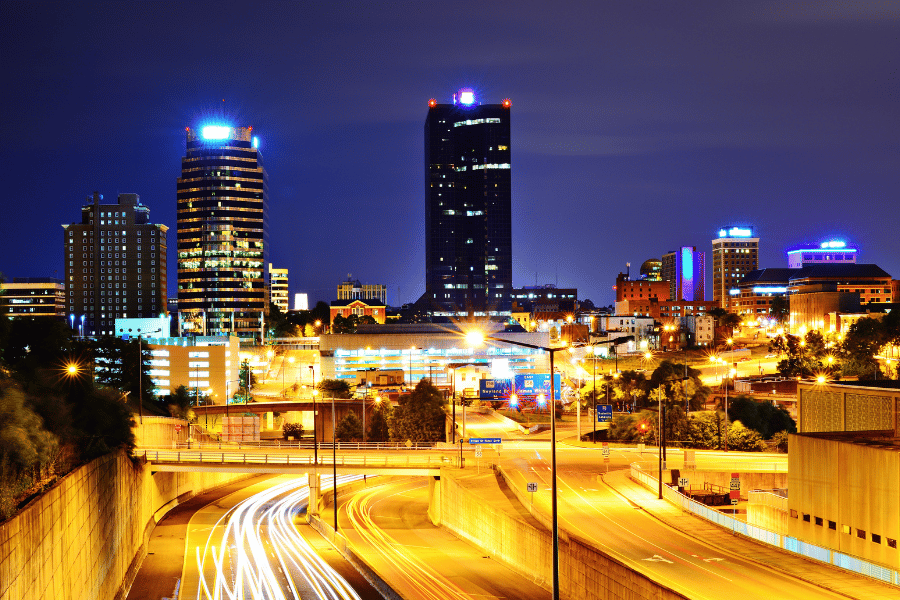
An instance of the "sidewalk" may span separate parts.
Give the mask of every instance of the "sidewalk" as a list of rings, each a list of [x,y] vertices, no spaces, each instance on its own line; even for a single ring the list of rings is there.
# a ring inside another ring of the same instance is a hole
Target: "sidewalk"
[[[665,500],[659,500],[657,495],[630,478],[628,468],[609,472],[600,476],[604,482],[634,505],[640,507],[651,516],[685,534],[723,550],[754,561],[772,569],[780,571],[812,584],[861,600],[900,599],[900,589],[836,567],[808,559],[796,554],[757,542],[733,533],[726,529],[684,511]]]

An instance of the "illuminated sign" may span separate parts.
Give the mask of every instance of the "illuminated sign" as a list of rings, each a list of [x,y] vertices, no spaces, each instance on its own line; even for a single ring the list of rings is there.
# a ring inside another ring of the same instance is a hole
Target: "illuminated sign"
[[[740,289],[735,288],[729,290],[729,294],[733,296],[740,295]]]
[[[733,227],[727,230],[725,229],[719,229],[719,237],[752,237],[752,230],[748,228]]]
[[[206,126],[202,128],[201,133],[202,137],[207,140],[220,140],[229,138],[231,134],[231,128],[226,126],[214,126]]]
[[[252,144],[253,148],[259,148],[259,138],[255,136],[252,139]]]
[[[786,293],[788,289],[785,287],[779,287],[775,286],[769,287],[758,286],[753,288],[753,292],[757,294]]]
[[[846,248],[846,243],[842,241],[833,240],[835,241],[828,241],[821,243],[820,247],[824,249],[829,248]]]
[[[465,88],[460,90],[458,94],[459,102],[460,103],[467,106],[470,106],[475,103],[475,98],[474,91],[470,88]]]

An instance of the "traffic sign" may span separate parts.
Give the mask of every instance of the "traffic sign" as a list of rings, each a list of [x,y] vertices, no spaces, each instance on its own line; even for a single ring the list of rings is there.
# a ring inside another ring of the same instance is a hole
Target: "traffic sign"
[[[176,433],[180,433],[182,429],[182,425],[178,424],[176,424],[175,427],[175,431]]]
[[[732,473],[730,483],[730,490],[734,491],[735,490],[740,490],[741,488],[740,484],[739,473]]]
[[[526,487],[527,491],[532,493],[536,492],[538,488],[538,484],[535,482],[528,482]]]
[[[605,458],[610,456],[610,449],[605,443],[602,449],[602,454]]]
[[[597,423],[607,423],[612,421],[612,405],[604,404],[597,404],[596,407]]]
[[[737,505],[738,503],[738,499],[732,498],[731,500],[731,504],[733,505]]]
[[[502,438],[469,438],[469,444],[473,445],[484,444],[502,444]]]
[[[678,486],[681,487],[687,487],[689,484],[689,479],[685,477],[680,477],[678,480]]]
[[[476,458],[481,458],[482,456],[482,450],[480,446],[475,448],[475,453],[474,453]]]

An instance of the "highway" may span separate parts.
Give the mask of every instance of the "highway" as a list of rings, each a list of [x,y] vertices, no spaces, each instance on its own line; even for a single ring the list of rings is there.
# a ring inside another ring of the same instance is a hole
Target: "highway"
[[[298,514],[306,505],[308,494],[305,477],[293,478],[283,477],[246,488],[198,511],[189,525],[181,597],[201,600],[242,599],[283,600],[301,598],[318,598],[332,600],[367,600],[381,597],[351,568],[344,567],[340,573],[321,557],[322,546],[301,535],[295,522]],[[353,481],[361,476],[338,477],[341,482]],[[352,586],[345,576],[355,580]]]
[[[363,557],[403,598],[427,600],[505,598],[545,598],[548,592],[442,528],[434,526],[427,517],[428,499],[428,482],[420,477],[385,480],[343,501],[339,508],[342,531],[357,554]],[[328,523],[331,517],[323,516]]]

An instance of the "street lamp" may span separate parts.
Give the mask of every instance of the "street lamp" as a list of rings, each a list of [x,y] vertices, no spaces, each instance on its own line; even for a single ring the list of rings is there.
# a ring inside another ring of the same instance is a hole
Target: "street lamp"
[[[555,406],[554,357],[555,353],[566,348],[552,348],[531,344],[485,335],[479,331],[473,330],[466,333],[466,339],[472,347],[480,345],[486,340],[509,344],[533,349],[546,351],[549,355],[550,363],[551,435],[551,485],[551,512],[553,548],[552,570],[553,574],[553,600],[559,600],[559,544],[557,494],[556,438]]]
[[[313,428],[314,438],[314,464],[318,466],[317,453],[317,420],[316,413],[317,415],[316,397],[318,394],[318,390],[314,387],[312,390],[312,396],[314,408],[313,412],[314,430]]]

